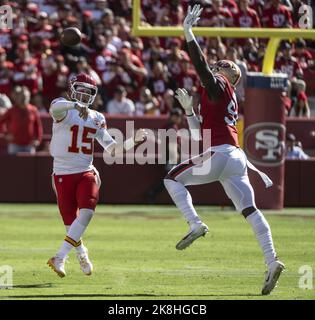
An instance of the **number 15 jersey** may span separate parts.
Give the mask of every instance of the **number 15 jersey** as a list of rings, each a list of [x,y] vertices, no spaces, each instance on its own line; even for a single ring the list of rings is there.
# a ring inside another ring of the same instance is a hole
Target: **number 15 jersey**
[[[80,119],[78,110],[73,109],[68,111],[64,118],[58,121],[54,119],[52,133],[52,137],[50,145],[50,152],[54,159],[53,164],[53,173],[57,175],[61,175],[79,173],[94,170],[93,162],[94,140],[103,137],[104,129],[106,132],[106,123],[104,115],[96,111],[89,109],[89,112],[87,120]],[[100,143],[105,147],[115,142],[111,138],[107,141]],[[52,104],[56,102],[61,103],[62,101],[69,102],[63,98],[58,98],[53,101]]]
[[[201,93],[200,109],[201,123],[202,133],[207,132],[202,129],[211,129],[211,146],[216,146],[226,144],[239,147],[238,136],[236,125],[238,117],[238,106],[235,93],[228,80],[224,77],[217,74],[215,76],[222,92],[220,98],[216,101],[210,100],[206,91],[203,87]],[[203,136],[203,139],[210,139],[208,137]]]

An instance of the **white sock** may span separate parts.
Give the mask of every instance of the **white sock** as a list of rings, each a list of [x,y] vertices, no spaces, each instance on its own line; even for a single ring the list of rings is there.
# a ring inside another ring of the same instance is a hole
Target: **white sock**
[[[170,195],[177,207],[182,213],[189,224],[191,225],[195,223],[201,223],[201,221],[193,206],[192,199],[191,195],[185,187],[184,185],[183,185],[179,182],[169,179],[164,179],[164,184]]]
[[[70,251],[80,240],[80,239],[88,225],[93,215],[94,211],[90,209],[80,209],[79,215],[73,222],[69,228],[67,234],[66,238],[61,247],[57,253],[58,257],[63,258],[65,258]],[[80,251],[84,249],[82,247]]]
[[[259,244],[263,252],[265,259],[266,264],[268,265],[275,261],[277,259],[275,250],[272,238],[270,227],[267,221],[263,215],[259,210],[256,210],[256,211],[249,215],[246,219],[251,225],[255,234]]]

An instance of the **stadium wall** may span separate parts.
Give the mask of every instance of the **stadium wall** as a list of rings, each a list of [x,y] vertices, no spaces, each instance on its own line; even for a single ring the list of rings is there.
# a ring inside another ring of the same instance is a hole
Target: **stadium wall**
[[[55,202],[56,198],[51,187],[52,158],[46,152],[31,156],[26,155],[16,156],[0,155],[0,162],[1,173],[0,178],[0,202]],[[95,165],[100,172],[102,180],[100,203],[132,203],[137,204],[146,202],[145,195],[149,188],[163,178],[165,174],[163,165],[105,165],[101,154],[95,154]],[[315,160],[307,160],[303,161],[287,160],[285,164],[285,206],[315,206],[315,199],[313,189],[315,178]],[[190,187],[195,204],[208,204],[228,206],[230,202],[219,183],[215,183],[208,185]],[[315,150],[315,138],[314,133],[315,119],[288,118],[286,123],[287,131],[293,133],[302,143],[306,150]],[[166,124],[167,117],[150,118],[145,117],[135,119],[135,127],[160,128]],[[126,118],[117,116],[107,118],[108,126],[124,130]],[[45,136],[48,142],[51,132],[51,121],[49,117],[43,116],[43,120]],[[172,203],[169,197],[164,191],[157,199],[158,203]],[[266,193],[272,193],[272,187],[270,190],[264,189]],[[256,174],[250,171],[250,175]]]
[[[52,159],[50,156],[38,154],[37,156],[0,156],[0,165],[2,169],[0,183],[0,202],[32,202],[47,203],[56,202],[56,198],[51,186],[51,177]],[[101,154],[95,155],[95,165],[101,174],[102,184],[100,198],[100,203],[127,204],[137,204],[146,203],[145,195],[149,188],[165,176],[163,165],[148,165],[144,166],[136,164],[134,165],[105,165]],[[315,172],[315,160],[286,160],[285,165],[285,206],[289,207],[292,206],[311,207],[315,206],[314,190]],[[220,183],[214,183],[207,185],[190,187],[195,204],[203,204],[227,206],[231,204],[225,195]],[[170,204],[171,200],[165,191],[157,198],[157,202],[163,204]],[[272,188],[264,191],[266,195],[273,192]],[[250,175],[256,174],[250,171]]]

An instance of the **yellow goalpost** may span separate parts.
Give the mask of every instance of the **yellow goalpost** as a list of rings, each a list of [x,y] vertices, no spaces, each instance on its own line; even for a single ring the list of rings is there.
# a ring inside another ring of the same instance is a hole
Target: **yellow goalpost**
[[[262,72],[267,75],[272,74],[277,50],[279,44],[281,40],[286,39],[304,38],[305,39],[315,39],[315,30],[303,29],[266,28],[223,28],[201,27],[197,27],[193,29],[196,36],[201,36],[213,37],[246,38],[269,38],[263,63],[263,68]],[[133,0],[133,22],[132,33],[134,36],[151,37],[155,36],[162,37],[178,37],[183,36],[183,28],[178,26],[169,26],[165,27],[161,26],[143,26],[141,23],[141,0]]]

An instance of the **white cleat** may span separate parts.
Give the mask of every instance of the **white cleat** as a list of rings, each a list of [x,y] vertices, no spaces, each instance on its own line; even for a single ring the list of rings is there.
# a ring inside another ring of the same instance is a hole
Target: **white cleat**
[[[262,295],[266,295],[270,294],[272,290],[276,287],[277,283],[278,280],[281,274],[285,267],[283,263],[280,261],[276,260],[269,265],[268,270],[266,273],[266,276],[264,284],[262,290]]]
[[[88,256],[88,252],[87,248],[85,248],[84,253],[77,253],[77,258],[79,262],[81,269],[85,275],[91,275],[93,270],[93,266]]]
[[[191,228],[189,232],[177,243],[176,248],[178,250],[182,250],[186,248],[192,244],[195,240],[202,236],[206,236],[205,235],[208,231],[208,227],[206,224],[202,223],[200,224],[194,224]]]
[[[67,258],[68,257],[63,258],[57,257],[59,256],[55,256],[51,258],[50,258],[47,263],[52,269],[52,270],[58,274],[58,276],[62,278],[66,276],[65,267],[65,262]]]

